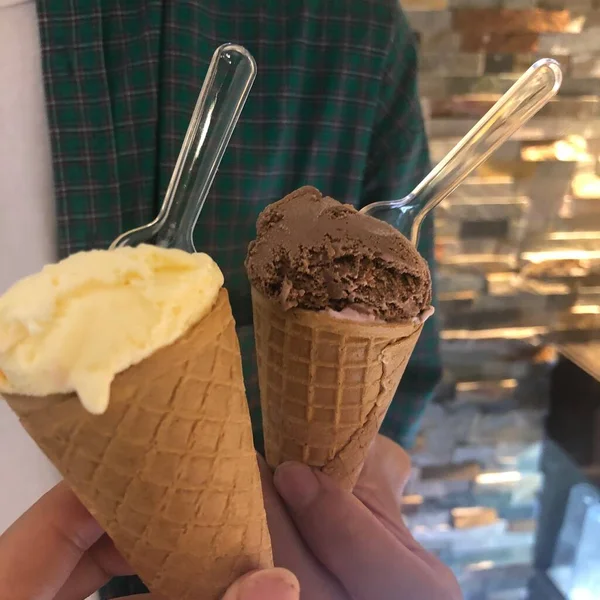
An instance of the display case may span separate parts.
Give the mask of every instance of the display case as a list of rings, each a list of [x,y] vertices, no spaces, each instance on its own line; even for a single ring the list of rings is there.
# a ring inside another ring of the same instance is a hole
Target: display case
[[[586,483],[574,486],[571,490],[565,515],[556,546],[552,565],[548,571],[549,577],[567,600],[595,600],[600,598],[600,490]]]

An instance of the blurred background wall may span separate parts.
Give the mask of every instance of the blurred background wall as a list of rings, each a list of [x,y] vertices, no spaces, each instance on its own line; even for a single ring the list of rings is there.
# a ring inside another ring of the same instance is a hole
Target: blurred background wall
[[[559,96],[507,143],[437,211],[437,257],[441,266],[439,282],[444,320],[447,328],[527,325],[531,327],[557,327],[563,330],[598,329],[600,290],[595,261],[600,254],[600,183],[598,163],[600,145],[600,0],[403,0],[403,6],[420,42],[421,93],[428,122],[433,160],[438,162],[527,68],[540,57],[553,57],[561,63],[566,76]]]
[[[565,511],[573,485],[593,479],[593,488],[577,488],[582,496],[597,493],[600,476],[600,52],[600,0],[400,0],[419,41],[420,85],[434,163],[440,160],[534,61],[545,56],[558,60],[565,75],[561,93],[436,210],[439,311],[442,321],[442,351],[445,369],[444,380],[424,419],[413,457],[414,473],[406,492],[405,517],[416,538],[451,565],[459,577],[467,600],[532,600],[557,598],[558,578],[566,576],[578,598],[600,598],[600,587],[575,585],[573,566],[556,548],[563,542],[570,548],[576,547]],[[556,567],[550,587],[545,573],[551,564]],[[600,565],[599,551],[589,564]],[[584,395],[581,378],[589,389]]]

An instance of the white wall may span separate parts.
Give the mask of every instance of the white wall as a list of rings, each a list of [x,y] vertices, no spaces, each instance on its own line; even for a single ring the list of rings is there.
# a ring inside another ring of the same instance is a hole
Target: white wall
[[[0,533],[4,532],[12,523],[47,491],[59,481],[59,475],[42,453],[21,427],[17,419],[0,396]],[[93,595],[89,600],[96,600],[97,595]]]
[[[59,476],[48,460],[24,431],[18,421],[5,402],[0,397],[0,534],[4,530],[47,491],[59,481]]]

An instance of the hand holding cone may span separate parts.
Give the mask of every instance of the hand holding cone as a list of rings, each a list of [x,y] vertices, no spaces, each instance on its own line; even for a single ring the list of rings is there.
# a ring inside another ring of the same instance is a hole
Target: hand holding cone
[[[239,348],[227,293],[222,289],[212,311],[178,340],[121,373],[113,381],[108,411],[99,417],[86,412],[75,394],[40,397],[7,396],[8,401],[24,426],[107,533],[150,590],[169,600],[219,599],[230,583],[249,570],[272,566],[271,550],[242,374]]]

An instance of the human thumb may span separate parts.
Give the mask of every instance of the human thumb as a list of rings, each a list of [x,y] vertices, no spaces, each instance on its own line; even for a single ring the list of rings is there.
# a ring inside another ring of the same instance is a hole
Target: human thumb
[[[285,569],[277,568],[272,568],[253,572],[242,577],[232,584],[226,593],[222,600],[299,600],[300,596],[300,588],[299,583],[294,574]]]

